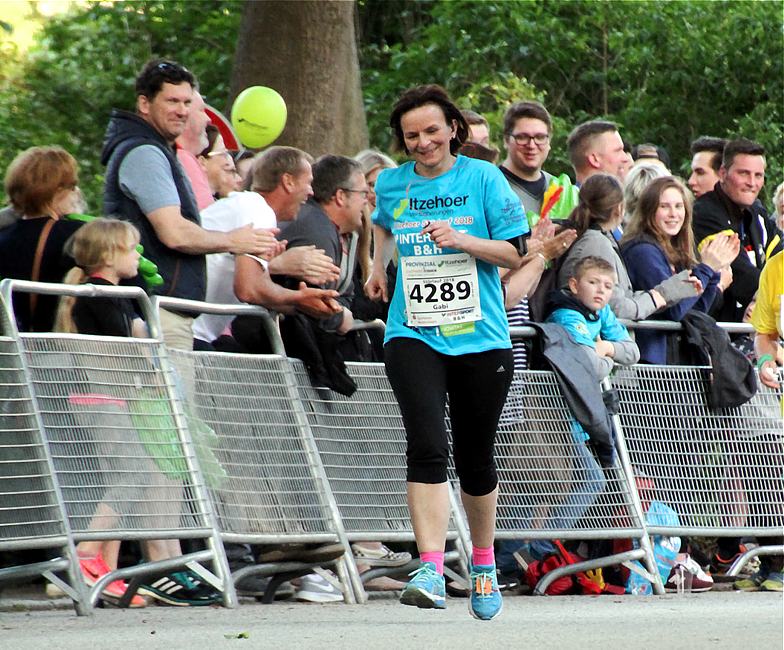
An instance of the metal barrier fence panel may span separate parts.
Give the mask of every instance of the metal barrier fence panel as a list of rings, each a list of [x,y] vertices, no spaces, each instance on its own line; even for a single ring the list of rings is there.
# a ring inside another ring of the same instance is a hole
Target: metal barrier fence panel
[[[616,445],[617,454],[613,467],[603,468],[590,448],[563,397],[555,375],[545,371],[517,371],[499,422],[495,447],[499,481],[496,539],[521,541],[540,539],[597,539],[630,538],[636,541],[634,549],[558,568],[544,575],[534,589],[534,594],[543,595],[550,585],[560,577],[581,571],[641,560],[656,593],[663,593],[630,467],[622,432],[618,426]],[[450,465],[450,472],[454,478],[454,467]]]
[[[294,373],[300,398],[305,405],[305,413],[347,537],[350,541],[415,541],[407,503],[406,488],[406,436],[399,407],[385,373],[384,365],[379,363],[346,363],[347,370],[357,385],[357,390],[350,398],[323,387],[313,387],[304,364],[293,358],[290,363]],[[468,535],[451,492],[452,513],[446,539],[456,542],[456,551],[448,550],[447,559],[458,563],[458,570],[466,576],[465,553]],[[399,572],[399,569],[374,569],[362,575],[368,580],[377,575]],[[462,578],[448,567],[444,570],[454,579]]]
[[[553,374],[542,371],[524,371],[516,373],[500,422],[496,445],[496,459],[499,477],[499,500],[497,522],[497,537],[502,539],[569,538],[583,539],[598,538],[640,537],[643,533],[643,525],[634,506],[631,490],[619,460],[612,468],[602,468],[577,427]]]
[[[414,541],[406,496],[406,436],[398,404],[386,376],[383,363],[346,363],[347,369],[357,385],[357,391],[349,398],[325,388],[314,388],[301,361],[291,360],[301,398],[307,406],[306,413],[348,537],[354,541]],[[458,538],[460,523],[452,516],[447,539]]]
[[[0,568],[0,580],[43,575],[60,586],[72,597],[76,612],[81,615],[89,614],[86,591],[79,582],[75,548],[71,537],[57,484],[54,479],[51,459],[25,375],[23,361],[15,340],[2,337],[0,341],[0,550],[12,552],[33,549],[49,549],[57,551],[57,557],[28,564],[9,566],[7,560]],[[64,572],[68,583],[55,576],[53,572]],[[18,561],[12,554],[9,558],[11,562]]]
[[[18,350],[13,340],[2,338],[0,342],[0,504],[0,549],[65,546],[67,538],[62,509],[59,504],[44,441],[36,420],[34,407],[25,377]]]
[[[611,380],[621,394],[620,418],[633,467],[649,487],[640,493],[643,500],[657,499],[677,512],[678,521],[649,522],[649,531],[656,534],[730,536],[753,535],[781,535],[784,528],[784,419],[782,415],[782,393],[762,386],[751,400],[739,408],[710,410],[705,399],[709,369],[690,367],[641,365],[622,369]]]
[[[77,611],[85,614],[98,600],[104,587],[114,580],[131,578],[131,584],[121,602],[127,604],[144,576],[160,575],[187,567],[222,593],[225,606],[236,607],[236,595],[228,576],[227,560],[215,532],[215,521],[196,462],[181,399],[177,398],[179,379],[172,370],[160,340],[59,334],[20,334],[10,307],[13,292],[91,297],[102,296],[131,298],[140,305],[153,336],[159,333],[158,319],[145,292],[136,287],[103,287],[4,280],[0,284],[3,307],[3,330],[9,333],[20,350],[21,363],[35,408],[35,414],[50,460],[50,472],[62,513],[67,536],[70,563],[66,567],[72,588],[48,571],[44,574],[78,600]],[[74,540],[148,540],[152,545],[142,547],[164,558],[113,571],[99,578],[83,598],[84,587],[75,557]],[[198,538],[206,541],[207,549],[186,554],[172,554],[173,546],[156,540]],[[199,563],[212,562],[215,575]]]
[[[21,579],[26,577],[43,576],[60,587],[72,599],[76,614],[85,615],[91,613],[87,591],[80,580],[76,552],[59,488],[54,476],[53,463],[36,404],[27,379],[25,361],[16,338],[3,335],[0,339],[0,550],[7,551],[0,568],[0,581]],[[16,330],[6,295],[0,298],[0,325],[3,333],[15,334]],[[15,555],[19,550],[48,549],[52,557],[31,562],[27,557]]]
[[[363,541],[370,535],[379,540],[413,539],[406,498],[405,432],[398,406],[381,364],[347,363],[350,374],[359,387],[350,399],[325,388],[313,388],[302,361],[291,360],[301,398],[307,406],[306,412],[322,461],[340,510],[341,517],[349,538]]]
[[[34,391],[48,439],[69,522],[76,539],[118,539],[118,532],[122,538],[173,538],[210,536],[211,530],[208,514],[194,492],[202,479],[189,469],[193,461],[181,443],[182,432],[177,422],[179,403],[168,398],[156,342],[112,337],[92,337],[69,335],[23,334],[21,338]]]
[[[338,541],[333,519],[324,496],[325,487],[314,473],[313,464],[291,396],[286,377],[290,370],[287,359],[272,355],[248,355],[170,350],[170,358],[181,373],[192,372],[195,377],[191,399],[198,417],[214,432],[214,436],[195,440],[196,444],[207,445],[217,462],[211,465],[202,462],[223,538],[260,543],[279,543],[287,541]]]

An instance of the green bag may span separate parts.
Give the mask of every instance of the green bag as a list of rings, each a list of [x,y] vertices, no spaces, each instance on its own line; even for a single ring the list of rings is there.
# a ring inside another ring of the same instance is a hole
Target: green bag
[[[168,400],[159,396],[151,396],[135,400],[130,404],[131,418],[144,448],[165,476],[175,480],[185,480],[187,476],[187,465],[174,418]],[[192,414],[186,405],[185,418],[193,441],[200,466],[208,486],[214,489],[218,489],[227,477],[226,472],[210,448],[218,445],[218,436],[211,427],[198,417]]]

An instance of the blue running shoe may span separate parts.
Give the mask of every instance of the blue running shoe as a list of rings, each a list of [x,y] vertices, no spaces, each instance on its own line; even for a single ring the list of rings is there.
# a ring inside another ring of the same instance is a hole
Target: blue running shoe
[[[445,609],[445,578],[437,572],[435,563],[429,562],[423,562],[418,569],[410,574],[411,578],[402,593],[400,600],[402,604],[415,606],[421,608],[428,608]]]
[[[497,581],[496,566],[486,566],[478,565],[471,568],[470,576],[471,590],[469,602],[469,610],[473,617],[480,620],[491,620],[501,613],[503,602]]]

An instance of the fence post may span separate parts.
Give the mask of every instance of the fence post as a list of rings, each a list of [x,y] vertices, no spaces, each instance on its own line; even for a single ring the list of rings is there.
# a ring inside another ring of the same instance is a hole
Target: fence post
[[[656,578],[652,585],[655,594],[661,595],[665,593],[655,558],[652,544],[647,529],[646,514],[643,509],[636,485],[636,481],[623,434],[620,418],[617,413],[612,413],[612,420],[616,430],[616,447],[629,491],[629,496],[632,502],[635,513],[640,519],[643,534],[640,538],[640,546],[645,552],[644,562],[649,573]],[[609,377],[603,380],[602,387],[606,390],[612,388]]]
[[[72,597],[76,613],[80,616],[91,615],[92,611],[86,586],[83,581],[70,523],[65,509],[64,500],[56,474],[49,444],[41,417],[41,410],[32,386],[32,378],[24,352],[12,307],[12,297],[15,280],[4,279],[0,284],[0,301],[2,309],[2,321],[5,332],[14,342],[32,406],[32,414],[39,434],[52,487],[56,500],[66,540],[65,552],[67,564],[65,568],[71,590],[65,590]],[[48,574],[54,576],[48,571],[41,573],[48,578]]]

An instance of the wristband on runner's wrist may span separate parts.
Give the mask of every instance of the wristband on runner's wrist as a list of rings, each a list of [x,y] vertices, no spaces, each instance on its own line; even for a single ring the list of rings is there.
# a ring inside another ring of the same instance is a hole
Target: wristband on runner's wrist
[[[772,354],[763,354],[757,361],[757,370],[761,370],[765,363],[769,361],[774,361],[774,358]]]

